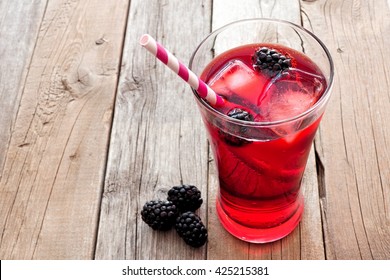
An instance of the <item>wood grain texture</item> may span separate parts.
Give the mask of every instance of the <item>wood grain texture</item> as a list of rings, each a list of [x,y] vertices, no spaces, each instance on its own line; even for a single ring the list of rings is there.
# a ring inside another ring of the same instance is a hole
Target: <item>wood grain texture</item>
[[[166,199],[168,188],[182,183],[195,184],[207,198],[208,145],[200,116],[190,89],[182,80],[138,44],[139,39],[143,33],[149,33],[186,64],[197,44],[210,30],[211,7],[209,1],[149,1],[133,0],[131,4],[114,120],[105,182],[96,253],[96,259],[204,259],[206,255],[206,247],[195,250],[186,245],[173,230],[163,233],[154,231],[141,220],[140,212],[145,202],[154,199]],[[207,199],[198,213],[207,222]]]
[[[24,3],[20,1],[1,1],[0,4],[0,54],[1,58],[0,69],[0,145],[0,249],[0,259],[9,258],[13,243],[7,245],[7,233],[14,236],[17,232],[11,232],[6,228],[9,221],[9,215],[15,202],[16,192],[19,190],[14,186],[6,187],[4,170],[4,166],[7,158],[12,134],[14,130],[15,120],[29,67],[32,54],[36,43],[36,39],[43,16],[46,4],[45,1]]]
[[[95,244],[100,198],[115,93],[120,55],[127,11],[127,1],[105,2],[98,1],[54,0],[48,3],[41,26],[27,77],[23,85],[23,92],[5,161],[0,183],[0,213],[2,229],[1,233],[0,254],[1,259],[66,259],[70,258],[85,259],[92,258]]]
[[[390,95],[388,90],[390,83],[390,59],[389,40],[390,27],[389,23],[390,9],[387,1],[350,1],[318,1],[312,2],[302,1],[303,21],[305,26],[318,34],[329,48],[334,60],[336,72],[336,79],[331,100],[316,141],[316,148],[322,168],[322,193],[321,200],[326,246],[326,258],[331,259],[390,259],[390,175],[388,168],[390,161],[389,142],[390,132]]]
[[[10,139],[21,95],[26,77],[28,72],[28,68],[33,50],[35,46],[37,36],[44,11],[46,5],[46,1],[26,2],[6,0],[0,2],[0,36],[1,40],[0,47],[0,54],[1,58],[0,69],[0,144],[0,171],[3,168],[6,156],[6,153]]]

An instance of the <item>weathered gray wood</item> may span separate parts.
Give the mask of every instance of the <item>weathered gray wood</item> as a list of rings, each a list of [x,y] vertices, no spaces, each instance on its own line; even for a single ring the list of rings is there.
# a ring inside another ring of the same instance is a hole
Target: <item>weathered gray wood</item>
[[[3,171],[7,156],[7,152],[10,140],[13,130],[21,96],[28,71],[29,64],[31,59],[40,25],[46,5],[46,1],[24,3],[21,1],[10,1],[0,1],[0,57],[1,55],[0,71],[0,165],[0,258],[3,259],[10,256],[6,251],[8,246],[14,244],[7,244],[4,240],[7,232],[8,216],[15,199],[17,189],[7,190],[3,178],[4,174]]]
[[[250,259],[324,259],[324,252],[318,191],[317,176],[313,150],[309,160],[302,185],[305,198],[305,210],[302,222],[298,228],[291,234],[282,240],[267,244],[250,244],[240,241],[226,233],[226,231],[221,227],[213,209],[214,205],[209,205],[209,224],[211,239],[208,250],[208,258],[213,259],[227,258]],[[283,19],[300,24],[300,8],[299,1],[248,1],[221,1],[214,1],[213,12],[213,29],[221,26],[227,23],[238,19],[259,17]],[[209,176],[212,177],[210,188],[217,185],[214,172]],[[214,187],[210,197],[215,197],[217,189]],[[224,242],[218,242],[219,236],[223,236]],[[226,249],[232,252],[226,254]],[[215,171],[211,166],[210,171]]]
[[[0,2],[0,53],[1,57],[0,70],[0,146],[0,170],[2,169],[5,161],[6,153],[10,139],[20,98],[23,88],[25,79],[28,71],[28,67],[34,47],[36,42],[36,38],[43,15],[46,3],[46,1],[29,2],[25,3],[21,1],[4,0]]]
[[[89,259],[93,257],[98,217],[107,149],[124,27],[127,14],[128,1],[71,1],[53,0],[48,3],[38,36],[28,74],[25,81],[21,80],[23,92],[1,174],[0,189],[1,244],[0,255],[1,259]]]
[[[329,48],[334,60],[336,72],[333,93],[320,129],[316,142],[318,158],[323,167],[321,182],[321,201],[326,247],[326,258],[331,259],[390,259],[390,174],[388,170],[390,159],[389,141],[390,137],[390,100],[389,96],[390,72],[389,26],[390,9],[385,0],[371,1],[302,1],[303,19],[304,26],[316,32]]]
[[[184,183],[194,184],[201,189],[205,201],[198,213],[207,223],[207,176],[208,146],[200,116],[190,89],[185,83],[138,44],[140,36],[144,33],[149,33],[187,65],[191,54],[202,38],[210,31],[211,1],[200,2],[196,1],[149,1],[133,0],[131,5],[128,25],[111,139],[96,251],[96,259],[205,259],[207,246],[197,249],[192,249],[181,240],[174,230],[165,233],[153,231],[141,220],[140,213],[144,202],[154,199],[166,199],[167,190],[172,186]]]

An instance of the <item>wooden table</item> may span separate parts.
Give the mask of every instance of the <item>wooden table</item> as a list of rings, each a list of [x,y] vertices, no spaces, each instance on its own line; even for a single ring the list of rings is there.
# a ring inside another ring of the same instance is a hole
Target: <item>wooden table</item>
[[[390,251],[390,12],[390,0],[327,0],[196,1],[184,0],[146,1],[52,0],[28,1],[0,0],[0,259],[390,259]],[[300,226],[290,235],[279,241],[263,245],[249,244],[235,239],[222,228],[217,219],[214,207],[217,184],[216,172],[200,116],[189,87],[139,46],[138,39],[144,33],[150,33],[187,64],[193,50],[209,32],[233,20],[254,17],[267,17],[285,19],[301,25],[318,35],[328,47],[333,57],[336,70],[333,94],[315,140],[303,182],[306,210]],[[159,233],[151,230],[140,218],[140,209],[147,200],[165,197],[168,188],[181,183],[196,184],[202,191],[205,202],[198,212],[209,229],[209,243],[198,249],[187,247],[174,231]]]

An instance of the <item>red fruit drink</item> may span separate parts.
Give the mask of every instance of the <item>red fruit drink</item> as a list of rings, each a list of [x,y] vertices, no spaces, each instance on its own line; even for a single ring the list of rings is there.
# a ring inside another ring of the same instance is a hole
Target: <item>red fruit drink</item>
[[[268,242],[279,239],[292,231],[300,221],[303,210],[303,198],[299,190],[302,177],[315,133],[319,124],[322,114],[303,118],[298,117],[312,108],[321,97],[327,87],[326,80],[318,67],[304,54],[278,44],[251,44],[232,49],[219,55],[206,67],[201,76],[214,90],[226,100],[225,105],[216,109],[227,118],[201,112],[206,125],[218,172],[220,186],[217,201],[217,211],[221,222],[228,231],[240,239],[258,243]],[[254,66],[256,56],[253,55],[263,47],[273,52],[269,55],[276,53],[289,61],[284,70],[272,65],[268,69],[266,64]],[[235,117],[241,114],[241,120],[230,118],[226,115]]]

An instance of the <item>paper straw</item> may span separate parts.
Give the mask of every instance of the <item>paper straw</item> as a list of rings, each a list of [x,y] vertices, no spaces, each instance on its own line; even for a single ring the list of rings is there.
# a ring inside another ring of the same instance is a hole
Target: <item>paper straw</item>
[[[196,90],[201,98],[206,100],[210,105],[218,107],[224,104],[224,99],[213,91],[206,83],[201,80],[189,69],[159,43],[155,41],[155,39],[148,34],[144,34],[140,39],[140,44],[167,66],[192,87]]]

